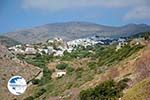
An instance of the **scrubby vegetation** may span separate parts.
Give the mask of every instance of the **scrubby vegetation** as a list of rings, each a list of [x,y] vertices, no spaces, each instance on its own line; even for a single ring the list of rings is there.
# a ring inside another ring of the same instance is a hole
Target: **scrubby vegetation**
[[[130,37],[131,39],[136,38],[144,38],[146,40],[150,40],[150,32],[143,32],[145,33],[140,33],[132,36]]]
[[[46,91],[46,89],[42,88],[38,90],[35,95],[34,98],[37,98],[44,94]]]
[[[150,78],[147,78],[138,83],[126,92],[126,93],[122,98],[121,100],[149,100],[150,96]]]
[[[74,51],[70,53],[66,52],[65,51],[64,56],[61,57],[61,60],[65,61],[68,60],[69,61],[75,59],[79,59],[89,57],[93,54],[90,52],[89,53],[89,49],[82,46],[80,46],[75,49],[77,50],[74,50]]]
[[[112,45],[106,46],[99,45],[91,46],[86,48],[82,47],[79,47],[71,53],[68,53],[66,50],[64,56],[60,57],[55,57],[47,55],[42,55],[38,54],[35,56],[23,56],[19,55],[20,59],[22,59],[33,65],[40,67],[43,71],[43,77],[40,79],[34,79],[32,82],[33,84],[38,86],[33,95],[25,99],[39,98],[41,95],[48,96],[46,95],[53,96],[60,96],[66,89],[77,88],[78,88],[87,82],[92,80],[93,79],[94,79],[95,74],[99,74],[104,73],[107,69],[113,65],[117,64],[120,61],[125,59],[130,56],[134,53],[140,50],[140,49],[144,47],[140,45],[134,45],[132,46],[128,44],[123,47],[117,51],[116,50],[116,45]],[[82,91],[80,94],[80,99],[83,100],[116,100],[122,96],[122,92],[127,86],[128,79],[125,79],[118,82],[116,82],[113,80],[109,80],[103,83],[102,83],[94,88],[91,88],[87,90]],[[63,77],[59,78],[55,79],[56,80],[51,79],[52,71],[48,69],[47,64],[51,62],[55,62],[56,60],[56,65],[53,65],[59,70],[65,70],[68,74]],[[86,58],[89,59],[84,62],[81,61],[84,59]],[[73,66],[77,64],[75,63],[80,63],[79,66]],[[41,88],[45,88],[42,91]]]
[[[125,87],[126,89],[127,84],[127,80],[122,80],[118,82],[116,82],[113,80],[110,80],[106,81],[102,83],[94,88],[89,88],[91,89],[84,90],[80,92],[80,100],[118,100],[118,97],[119,99],[122,95],[122,91]]]
[[[27,97],[23,100],[34,100],[34,97],[32,96],[28,96],[30,97]]]
[[[68,64],[64,63],[61,63],[57,65],[56,68],[60,70],[63,70],[68,67]]]
[[[43,77],[40,79],[33,79],[32,82],[34,85],[43,85],[49,82],[49,80],[51,80],[52,71],[49,69],[48,69],[46,65],[47,65],[52,58],[52,57],[48,55],[44,55],[36,54],[35,56],[21,55],[17,55],[18,58],[22,60],[24,60],[28,63],[38,67],[42,69],[43,71]]]
[[[35,96],[30,96],[25,98],[24,100],[36,100],[34,99],[38,98],[43,95],[46,91],[46,89],[42,88],[37,91],[36,92],[34,95]]]
[[[50,70],[46,67],[44,67],[43,70],[43,76],[40,81],[39,84],[40,85],[44,85],[50,81],[51,79],[52,71]]]
[[[133,46],[127,45],[123,47],[118,51],[116,52],[114,47],[108,47],[102,50],[96,51],[99,52],[95,54],[97,55],[99,60],[98,63],[99,66],[105,65],[109,65],[108,66],[112,64],[117,63],[117,62],[122,60],[130,56],[134,53],[141,49],[143,46],[138,45],[131,47]]]
[[[32,82],[33,85],[36,85],[40,83],[40,80],[38,79],[33,79]]]
[[[74,71],[74,68],[73,68],[69,66],[67,68],[66,67],[67,73],[70,73]]]
[[[134,53],[141,49],[144,46],[139,45],[131,46],[129,45],[130,44],[126,45],[116,52],[116,47],[115,45],[105,46],[97,45],[93,47],[87,48],[80,48],[76,50],[71,53],[65,53],[65,55],[60,59],[63,60],[68,61],[72,59],[78,58],[79,59],[84,58],[88,58],[95,59],[95,62],[90,62],[88,65],[88,67],[92,69],[97,67],[100,66],[104,65],[108,65],[108,66],[118,62],[119,61],[120,61],[130,56]],[[97,58],[98,60],[96,63]],[[91,51],[93,52],[88,52]]]
[[[34,57],[28,57],[28,56],[23,59],[28,62],[28,63],[39,67],[42,68],[46,66],[46,63],[47,65],[52,58],[51,56],[45,54],[45,55],[36,54]]]
[[[97,67],[97,63],[95,62],[90,62],[89,61],[88,66],[90,69],[95,69]]]

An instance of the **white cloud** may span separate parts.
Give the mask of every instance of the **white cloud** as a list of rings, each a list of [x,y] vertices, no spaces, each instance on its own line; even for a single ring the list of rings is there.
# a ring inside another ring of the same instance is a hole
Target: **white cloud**
[[[150,0],[22,0],[22,7],[26,9],[34,9],[46,11],[53,11],[53,12],[62,10],[71,9],[85,8],[92,7],[109,8],[113,9],[114,8],[127,8],[130,10],[125,15],[124,19],[127,20],[138,19],[142,19],[146,18],[149,19],[150,15],[150,10],[149,4],[150,6]]]
[[[126,20],[137,20],[137,19],[141,20],[146,19],[150,19],[150,7],[137,7],[139,8],[135,8],[127,13],[124,18]]]
[[[90,1],[88,0],[78,0],[80,1],[74,0],[23,0],[23,8],[32,9],[38,9],[45,10],[56,11],[66,9],[75,9],[79,7],[84,7],[89,5],[87,5],[87,1]],[[93,4],[90,4],[91,7]]]
[[[116,7],[114,8],[118,7],[116,8],[125,7],[138,5],[141,4],[139,5],[146,3],[144,2],[148,0],[23,0],[22,5],[25,8],[31,8],[42,9],[46,10],[44,9],[51,10],[60,10],[68,8],[73,9],[75,9],[79,7],[91,7],[95,6],[106,7],[110,8],[114,7],[112,8]]]

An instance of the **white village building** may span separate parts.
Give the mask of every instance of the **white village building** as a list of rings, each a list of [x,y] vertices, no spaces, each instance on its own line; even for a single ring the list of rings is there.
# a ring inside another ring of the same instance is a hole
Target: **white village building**
[[[37,52],[38,51],[34,48],[32,47],[28,47],[25,49],[25,53],[28,54],[36,54]]]
[[[66,75],[66,71],[58,70],[52,74],[52,78],[58,78],[63,76]]]
[[[64,51],[60,50],[55,50],[54,55],[55,56],[63,56]]]
[[[118,41],[119,42],[117,46],[116,47],[116,51],[117,51],[123,47],[128,44],[125,39],[123,39],[119,38]]]
[[[82,39],[77,39],[72,41],[68,41],[67,43],[69,47],[75,47],[81,45],[85,47],[93,45],[95,45],[97,42],[93,40],[86,38]]]
[[[15,46],[8,48],[8,50],[17,54],[24,54],[25,52],[25,51]]]

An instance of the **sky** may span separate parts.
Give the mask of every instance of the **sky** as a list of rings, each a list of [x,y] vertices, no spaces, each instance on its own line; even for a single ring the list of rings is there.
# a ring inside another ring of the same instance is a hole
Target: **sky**
[[[0,0],[0,34],[2,34],[8,32],[20,30],[42,25],[51,23],[64,22],[75,21],[79,21],[90,22],[104,25],[115,26],[119,26],[132,23],[141,24],[146,24],[150,25],[150,0]]]

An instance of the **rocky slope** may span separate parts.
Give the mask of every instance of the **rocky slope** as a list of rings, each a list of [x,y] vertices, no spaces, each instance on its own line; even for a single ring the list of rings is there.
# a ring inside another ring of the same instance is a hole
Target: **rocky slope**
[[[91,87],[94,87],[100,83],[106,80],[113,79],[115,79],[117,81],[124,78],[128,78],[131,80],[128,83],[128,89],[127,87],[124,91],[124,96],[121,98],[119,99],[124,100],[149,100],[150,98],[150,91],[149,93],[150,87],[149,85],[150,81],[150,55],[150,41],[141,41],[146,43],[145,47],[138,52],[134,54],[128,58],[120,62],[114,66],[111,67],[113,68],[108,69],[105,73],[98,75],[97,74],[93,80],[86,83],[81,86],[80,89],[81,90],[87,89]]]
[[[123,96],[121,100],[149,100],[150,98],[150,90],[149,92],[150,88],[150,78],[147,78],[138,83],[130,89],[129,89],[125,95]]]
[[[13,46],[18,44],[22,44],[21,43],[8,37],[4,36],[0,36],[0,42],[3,46],[4,45],[8,47]]]
[[[7,88],[7,84],[8,80],[12,77],[10,76],[19,75],[20,75],[24,77],[27,81],[27,82],[29,81],[37,75],[41,70],[34,66],[30,65],[25,62],[21,61],[14,57],[14,55],[13,55],[9,52],[5,46],[1,45],[0,46],[0,92],[1,90],[0,94],[1,100],[14,100],[16,97],[11,94],[8,90]]]

